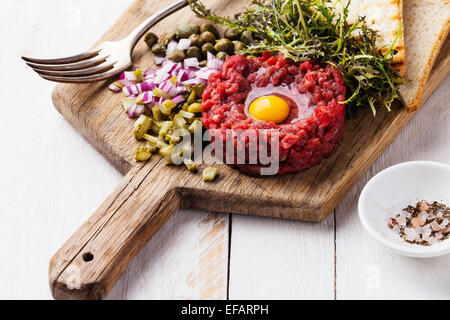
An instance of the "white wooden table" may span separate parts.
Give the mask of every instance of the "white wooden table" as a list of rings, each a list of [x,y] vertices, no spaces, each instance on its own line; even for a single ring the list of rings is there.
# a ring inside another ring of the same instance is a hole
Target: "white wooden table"
[[[353,189],[326,222],[317,224],[204,212],[182,211],[175,215],[135,259],[111,293],[110,299],[199,299],[203,298],[232,299],[364,299],[403,298],[410,299],[450,299],[450,256],[425,260],[401,257],[378,244],[363,231],[357,216],[357,200],[363,185],[377,172],[396,163],[412,160],[432,160],[450,163],[450,79],[447,79],[389,148]],[[133,0],[2,0],[0,6],[0,28],[3,33],[0,60],[1,79],[0,156],[0,299],[50,299],[47,271],[49,258],[88,217],[115,187],[121,178],[120,174],[99,154],[53,109],[50,96],[53,85],[38,78],[19,59],[21,55],[38,56],[64,56],[89,47]]]

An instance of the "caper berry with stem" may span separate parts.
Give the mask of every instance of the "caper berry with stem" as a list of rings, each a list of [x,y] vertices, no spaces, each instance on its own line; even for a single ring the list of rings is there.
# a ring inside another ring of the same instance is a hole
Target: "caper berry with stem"
[[[150,32],[145,35],[144,40],[148,47],[150,49],[157,43],[159,39],[157,35],[151,32]]]
[[[193,46],[189,48],[186,53],[186,58],[196,58],[200,61],[203,57],[201,50],[197,47]]]
[[[200,26],[200,32],[202,33],[208,31],[213,33],[216,38],[219,38],[220,36],[218,30],[214,24],[210,23],[205,23]]]
[[[153,45],[152,49],[151,49],[153,54],[155,54],[157,56],[165,56],[166,54],[166,48],[163,44],[159,43],[157,43]]]
[[[234,46],[232,42],[228,39],[221,39],[217,41],[215,47],[214,45],[214,49],[218,52],[222,51],[228,53],[226,54],[233,55],[234,53]]]
[[[216,39],[215,35],[213,33],[209,31],[205,31],[200,35],[200,39],[205,43],[215,43]]]
[[[205,57],[207,54],[207,52],[212,52],[210,53],[215,54],[215,49],[213,44],[208,42],[209,43],[206,43],[202,46],[201,50]]]
[[[232,40],[238,40],[240,38],[241,32],[238,30],[230,28],[228,28],[225,30],[224,37],[229,39]]]
[[[181,62],[185,59],[185,55],[183,51],[178,49],[173,50],[167,57],[170,60],[177,63]]]
[[[200,33],[200,28],[198,25],[194,24],[188,24],[184,25],[180,25],[176,30],[176,34],[178,37],[179,38],[189,38],[191,35]]]

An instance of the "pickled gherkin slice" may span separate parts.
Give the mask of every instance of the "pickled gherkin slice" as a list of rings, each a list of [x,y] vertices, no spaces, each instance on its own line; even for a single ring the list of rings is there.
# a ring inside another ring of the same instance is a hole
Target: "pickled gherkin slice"
[[[145,140],[154,145],[157,146],[157,144],[161,141],[158,138],[147,134],[146,133],[143,137]]]
[[[194,172],[198,171],[197,165],[190,159],[184,159],[183,162],[189,171]]]
[[[156,146],[157,146],[158,149],[163,149],[169,146],[167,143],[161,140],[159,140]]]
[[[133,71],[134,76],[135,74],[136,79],[136,83],[139,83],[144,81],[144,75],[141,69],[136,69],[138,70]]]
[[[144,146],[146,147],[140,147],[136,150],[135,155],[135,157],[136,161],[141,162],[149,160],[152,154],[152,152],[151,148]]]
[[[141,105],[139,104],[143,104],[143,101],[145,93],[142,93],[140,94],[135,98],[136,104]]]
[[[122,105],[125,112],[126,112],[127,114],[131,107],[135,106],[137,103],[136,104],[136,99],[132,97],[128,97],[123,99],[122,100]]]
[[[193,133],[198,132],[202,130],[203,130],[203,125],[201,121],[199,120],[195,120],[189,127],[188,129],[191,134],[195,134]]]
[[[174,146],[172,145],[167,145],[165,146],[159,150],[159,154],[164,157],[170,157],[174,148]]]
[[[173,127],[173,124],[175,124],[171,121],[164,121],[156,124],[160,127],[159,136],[161,137],[165,137]]]
[[[176,127],[181,128],[183,128],[186,123],[186,121],[180,114],[176,114],[178,115],[175,115],[173,122],[174,123]]]
[[[202,173],[203,179],[203,181],[207,182],[214,181],[216,178],[218,174],[218,169],[213,167],[208,167],[203,170],[203,175]]]
[[[153,134],[159,136],[160,128],[154,123],[152,126],[151,130]]]
[[[201,113],[202,111],[202,107],[200,103],[194,103],[190,105],[189,104],[188,111],[188,112],[193,113]]]
[[[158,88],[157,88],[153,90],[153,94],[158,97],[160,98],[163,97],[166,99],[171,99],[172,97],[167,93]]]
[[[177,106],[177,104],[170,100],[166,100],[160,105],[160,109],[162,113],[166,115],[170,115],[171,111]]]
[[[194,103],[195,103],[195,102],[197,98],[195,91],[192,91],[189,96],[187,101],[188,105],[190,105]]]
[[[171,145],[175,145],[181,141],[181,137],[173,135],[169,135],[169,134],[164,138],[169,141]]]
[[[195,85],[192,89],[193,92],[195,92],[195,95],[197,99],[201,99],[204,91],[205,89],[205,85],[203,84],[199,84]]]
[[[157,121],[162,121],[163,119],[163,115],[160,108],[158,107],[160,106],[155,106],[152,108],[153,118]]]
[[[150,143],[152,142],[147,142],[146,144],[146,148],[148,148],[148,149],[151,153],[155,153],[157,152],[157,148],[156,144]]]
[[[183,118],[187,119],[191,119],[196,116],[194,115],[196,114],[189,112],[188,112],[181,110],[178,114],[182,116]]]
[[[153,121],[148,117],[144,115],[141,115],[135,123],[134,135],[137,140],[142,140],[144,136],[151,127],[153,123]]]

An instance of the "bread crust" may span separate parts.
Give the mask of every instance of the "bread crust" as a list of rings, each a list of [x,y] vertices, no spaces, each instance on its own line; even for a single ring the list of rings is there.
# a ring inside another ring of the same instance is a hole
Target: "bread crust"
[[[412,95],[411,93],[412,98],[408,97],[402,97],[404,103],[408,109],[409,112],[414,112],[418,110],[421,106],[423,93],[424,91],[433,67],[436,60],[442,47],[446,40],[450,30],[450,13],[446,21],[441,27],[439,34],[431,49],[431,54],[426,64],[422,74],[418,82],[416,91]],[[438,2],[446,6],[450,5],[450,1],[446,0],[438,0]],[[402,91],[400,85],[400,93]],[[450,11],[450,7],[448,8]]]
[[[417,91],[416,96],[412,103],[406,105],[409,112],[415,112],[420,108],[422,100],[423,93],[429,77],[437,57],[438,57],[439,52],[448,36],[450,28],[450,18],[444,27],[441,31],[440,35],[433,48],[433,52],[431,58],[427,63],[424,73],[420,81],[419,87]],[[449,2],[442,1],[447,4]]]

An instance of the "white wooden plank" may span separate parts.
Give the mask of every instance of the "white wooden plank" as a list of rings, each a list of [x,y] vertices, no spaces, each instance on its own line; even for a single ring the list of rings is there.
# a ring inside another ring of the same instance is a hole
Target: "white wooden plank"
[[[228,228],[229,214],[206,213],[189,210],[181,210],[161,229],[136,257],[109,296],[109,299],[187,299],[191,300],[206,299],[227,299],[228,248]]]
[[[52,0],[38,1],[9,1],[2,1],[0,13],[0,26],[3,31],[3,43],[8,45],[0,50],[0,69],[4,75],[0,89],[1,105],[0,130],[2,155],[0,159],[0,213],[2,220],[0,227],[0,254],[3,258],[0,264],[0,298],[46,299],[51,297],[48,282],[48,260],[57,249],[93,211],[116,186],[121,177],[67,122],[63,120],[52,106],[50,95],[53,85],[43,80],[26,67],[19,57],[24,54],[39,56],[66,55],[89,47],[120,14],[131,0],[63,1]]]
[[[450,110],[448,102],[450,98],[450,78],[448,78],[416,115],[393,143],[360,182],[356,185],[337,209],[337,299],[450,299],[450,294],[448,266],[450,265],[450,255],[438,258],[428,259],[409,258],[397,255],[378,243],[365,232],[360,224],[357,212],[357,203],[360,192],[369,179],[382,170],[390,166],[404,161],[421,160],[432,160],[450,164]]]
[[[2,218],[0,225],[0,255],[7,258],[0,263],[0,299],[51,299],[48,283],[48,261],[54,253],[82,223],[86,220],[120,181],[121,175],[76,132],[57,112],[52,106],[51,97],[52,84],[43,80],[26,67],[20,56],[55,57],[77,53],[91,46],[132,2],[132,0],[59,1],[55,0],[2,1],[0,13],[0,26],[5,32],[3,40],[10,48],[0,50],[0,70],[8,77],[3,79],[0,87],[1,105],[0,129],[2,156],[0,160],[0,214]],[[124,280],[120,282],[113,296],[120,298],[179,298],[196,297],[221,298],[226,297],[226,284],[228,248],[228,215],[214,215],[206,213],[192,213],[184,211],[178,214],[147,248],[140,255],[131,268],[126,291],[122,291]]]
[[[333,299],[334,295],[334,223],[332,214],[324,223],[316,224],[304,222],[288,221],[266,218],[233,215],[232,220],[230,287],[230,299]]]

